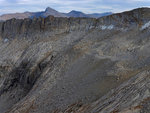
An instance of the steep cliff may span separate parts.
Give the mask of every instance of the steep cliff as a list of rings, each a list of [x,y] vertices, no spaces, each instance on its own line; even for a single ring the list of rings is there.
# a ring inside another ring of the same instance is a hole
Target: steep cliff
[[[140,94],[136,99],[135,103],[138,105],[143,100],[149,97],[149,92],[143,93],[150,87],[148,83],[150,79],[144,80],[150,75],[146,73],[150,68],[150,53],[149,49],[150,45],[149,33],[150,21],[150,8],[141,8],[119,14],[115,14],[97,19],[91,18],[58,18],[51,16],[45,18],[23,19],[12,19],[4,22],[0,22],[0,99],[0,113],[40,113],[63,112],[94,112],[109,112],[116,110],[115,112],[120,112],[130,108],[133,102],[132,91],[139,90]],[[135,80],[141,75],[143,81]],[[127,89],[123,89],[131,85],[134,83],[132,88]],[[126,103],[122,103],[127,97],[129,98]],[[147,108],[143,107],[143,109],[139,109],[141,112]],[[138,84],[144,84],[140,88]],[[118,106],[118,98],[121,103]],[[146,95],[143,97],[140,95]]]
[[[68,32],[72,30],[86,30],[94,28],[100,28],[105,29],[105,25],[109,27],[113,26],[116,28],[118,27],[118,29],[131,27],[134,26],[140,27],[142,25],[148,21],[149,21],[150,17],[149,10],[150,12],[150,9],[148,8],[139,8],[141,9],[136,9],[132,11],[122,13],[118,14],[115,14],[97,19],[91,18],[56,18],[52,16],[50,16],[46,18],[34,18],[33,20],[29,19],[19,19],[21,20],[16,19],[12,19],[5,22],[0,22],[0,35],[3,37],[7,37],[11,38],[17,36],[17,35],[20,36],[20,35],[25,36],[33,34],[36,32],[36,33],[48,31],[53,32],[54,30],[54,33],[56,29],[58,30],[57,32]]]

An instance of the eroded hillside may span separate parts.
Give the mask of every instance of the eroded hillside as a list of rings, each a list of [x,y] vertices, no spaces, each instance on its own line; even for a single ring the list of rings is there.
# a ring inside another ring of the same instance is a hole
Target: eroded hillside
[[[148,107],[142,107],[139,105],[144,99],[148,99],[146,106],[148,106],[149,96],[150,95],[149,86],[150,53],[149,49],[150,45],[150,34],[149,30],[150,22],[150,9],[146,8],[142,8],[140,9],[136,9],[132,11],[112,15],[97,19],[89,18],[57,18],[50,16],[46,18],[30,19],[19,20],[13,19],[0,23],[0,103],[0,113],[40,113],[63,112],[76,112],[93,113],[100,112],[104,113],[117,112],[126,112],[124,111],[135,107],[140,109],[134,111],[137,109],[132,109],[134,112],[147,112]],[[133,98],[132,94],[136,94],[137,98]],[[138,94],[133,92],[139,90]]]

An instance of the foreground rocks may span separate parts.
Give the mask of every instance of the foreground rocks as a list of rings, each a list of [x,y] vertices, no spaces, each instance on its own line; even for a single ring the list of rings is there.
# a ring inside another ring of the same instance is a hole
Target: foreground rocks
[[[89,113],[128,113],[149,113],[150,109],[149,107],[150,103],[150,97],[149,99],[150,93],[150,85],[149,87],[150,81],[150,74],[149,70],[145,70],[145,71],[138,73],[137,75],[126,82],[125,82],[117,88],[112,90],[107,94],[100,99],[96,101],[91,104],[87,104],[83,105],[79,103],[74,104],[70,106],[67,110],[63,111],[66,113],[70,112]],[[58,112],[57,110],[56,112]]]
[[[55,18],[51,16],[44,18],[18,20],[14,19],[3,22],[0,23],[0,83],[0,113],[40,113],[63,112],[83,112],[88,113],[102,112],[106,113],[113,112],[148,112],[149,108],[149,79],[150,57],[149,46],[150,48],[149,31],[150,9],[146,8],[142,8],[131,11],[113,15],[97,19],[87,18]]]

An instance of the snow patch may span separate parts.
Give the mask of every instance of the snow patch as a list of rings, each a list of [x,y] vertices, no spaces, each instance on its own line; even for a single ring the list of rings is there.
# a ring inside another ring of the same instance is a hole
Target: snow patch
[[[149,27],[150,27],[150,21],[148,22],[141,27],[141,30],[143,30]]]
[[[103,30],[110,30],[114,29],[114,25],[107,25],[109,26],[105,25],[103,25],[99,27]]]
[[[111,30],[115,27],[112,25],[111,25],[106,28],[110,30]]]
[[[2,41],[5,43],[6,43],[10,40],[7,38],[6,38]]]
[[[89,29],[91,29],[95,28],[95,26],[90,26]]]

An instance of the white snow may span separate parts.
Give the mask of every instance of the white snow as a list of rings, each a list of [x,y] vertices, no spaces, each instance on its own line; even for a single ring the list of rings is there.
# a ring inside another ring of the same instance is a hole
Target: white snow
[[[107,26],[103,25],[104,26],[101,26],[102,31],[103,30],[107,29]]]
[[[106,28],[110,30],[114,28],[114,26],[112,25],[110,25]]]
[[[9,41],[6,37],[4,40],[4,44],[5,43]]]
[[[141,30],[143,30],[149,27],[150,27],[150,21],[148,22],[141,27]]]
[[[112,30],[114,27],[114,25],[103,25],[99,27],[103,30],[107,30],[105,29],[109,30]]]
[[[95,28],[95,26],[90,26],[89,29],[91,29]]]

